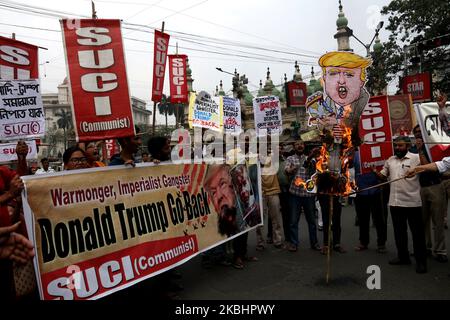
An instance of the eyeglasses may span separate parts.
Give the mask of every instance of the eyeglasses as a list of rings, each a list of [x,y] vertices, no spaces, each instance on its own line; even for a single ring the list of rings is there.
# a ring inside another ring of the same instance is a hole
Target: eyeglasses
[[[86,157],[80,157],[78,158],[71,158],[69,161],[73,163],[83,163],[87,161]]]

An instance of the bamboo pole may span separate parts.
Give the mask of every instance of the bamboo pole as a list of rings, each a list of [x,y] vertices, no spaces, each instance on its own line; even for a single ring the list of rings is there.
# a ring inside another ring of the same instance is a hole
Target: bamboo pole
[[[327,265],[326,280],[327,286],[329,283],[330,276],[331,270],[331,240],[332,236],[331,231],[332,220],[333,212],[333,195],[329,194],[329,202],[330,200],[329,207],[329,212],[328,235],[328,239],[327,258]]]

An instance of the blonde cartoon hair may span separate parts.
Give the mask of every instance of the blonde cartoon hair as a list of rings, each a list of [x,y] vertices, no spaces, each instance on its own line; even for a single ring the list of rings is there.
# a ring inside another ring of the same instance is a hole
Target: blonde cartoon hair
[[[326,73],[325,67],[333,67],[356,68],[361,68],[361,74],[360,78],[364,83],[366,80],[366,68],[372,64],[372,60],[358,55],[351,52],[341,51],[335,51],[324,54],[319,60],[319,64],[322,68],[323,75],[327,74]]]

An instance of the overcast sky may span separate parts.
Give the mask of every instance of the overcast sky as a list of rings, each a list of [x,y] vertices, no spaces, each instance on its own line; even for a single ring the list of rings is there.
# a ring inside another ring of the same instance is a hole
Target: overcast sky
[[[222,79],[225,91],[231,90],[231,76],[217,71],[216,66],[233,73],[236,67],[240,74],[246,74],[250,82],[248,86],[250,91],[257,90],[260,80],[265,81],[267,67],[270,67],[271,77],[275,84],[280,84],[285,72],[290,80],[294,71],[294,61],[298,59],[303,77],[310,74],[312,64],[319,71],[317,63],[320,54],[337,49],[337,43],[333,36],[336,32],[336,23],[338,12],[338,0],[317,0],[313,1],[299,0],[229,0],[225,1],[213,0],[104,0],[95,2],[98,18],[116,18],[128,23],[139,24],[160,28],[161,22],[165,20],[165,31],[171,35],[170,45],[179,44],[179,53],[188,55],[194,79],[194,89],[212,92]],[[41,8],[60,11],[59,15],[71,17],[91,16],[91,2],[87,0],[56,1],[48,0],[0,1],[1,36],[8,36],[16,32],[16,39],[47,48],[39,51],[40,75],[43,92],[55,92],[66,75],[65,61],[61,33],[49,30],[61,31],[58,17],[46,17],[30,12],[26,13],[4,7],[19,3],[27,5],[29,10],[37,12]],[[124,39],[130,94],[150,103],[153,62],[153,44]],[[379,12],[383,6],[388,4],[389,0],[342,0],[344,12],[355,35],[365,43],[371,42],[378,21],[386,19]],[[123,24],[122,33],[123,37],[153,42],[154,34],[130,30],[130,25]],[[365,55],[366,49],[352,37],[350,46],[358,54]],[[210,37],[240,44],[234,46],[208,42],[205,37]],[[176,38],[175,31],[189,34],[190,42]],[[382,42],[388,38],[388,31],[382,30],[379,35]],[[293,53],[289,54],[257,50],[254,47]],[[10,26],[6,24],[48,29],[37,30]],[[175,53],[175,48],[171,47],[168,54]],[[167,94],[169,90],[166,82],[164,90]],[[203,51],[215,51],[223,54],[216,54]]]

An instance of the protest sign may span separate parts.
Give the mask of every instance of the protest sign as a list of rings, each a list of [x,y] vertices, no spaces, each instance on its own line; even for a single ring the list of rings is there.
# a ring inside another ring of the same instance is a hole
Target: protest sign
[[[188,103],[189,99],[188,94],[188,90],[186,69],[187,63],[187,55],[169,55],[169,73],[170,93],[171,103],[175,104],[184,103]]]
[[[44,135],[45,131],[45,117],[40,90],[40,85],[38,80],[0,80],[0,139],[14,139],[40,137]]]
[[[38,47],[33,45],[16,40],[0,36],[0,79],[6,80],[21,79],[19,80],[35,79],[39,78],[38,59]]]
[[[255,124],[255,128],[258,136],[268,134],[281,134],[282,130],[282,118],[280,102],[278,97],[274,96],[261,96],[253,99],[253,105]]]
[[[423,102],[431,100],[432,87],[432,83],[431,76],[429,72],[423,72],[425,73],[420,73],[413,75],[409,75],[404,77],[400,79],[401,86],[403,93],[407,94],[411,94],[413,102]]]
[[[241,234],[262,223],[260,171],[257,165],[195,164],[180,164],[141,164],[131,170],[123,166],[67,171],[45,176],[23,176],[25,187],[22,196],[27,231],[36,248],[34,262],[41,299],[97,299],[130,286],[185,262],[202,252]]]
[[[388,96],[377,96],[375,97],[371,97],[361,116],[359,126],[359,133],[363,140],[363,143],[360,147],[360,153],[361,173],[367,173],[371,172],[373,167],[381,170],[386,160],[393,155],[392,138],[388,100]]]
[[[0,163],[4,163],[13,161],[17,161],[17,157],[16,150],[17,142],[12,142],[14,143],[6,143],[0,144]],[[30,141],[25,141],[28,147],[28,153],[26,157],[26,160],[30,160],[37,159],[37,150],[36,143],[35,139]]]
[[[290,81],[286,83],[285,87],[286,99],[286,103],[288,107],[305,107],[307,96],[307,88],[306,83],[302,82]]]
[[[134,136],[134,129],[133,116],[128,86],[120,24],[120,20],[92,19],[83,19],[79,20],[65,19],[61,21],[66,59],[72,99],[72,111],[77,141],[89,141]]]
[[[434,102],[429,103],[415,104],[414,107],[417,119],[421,129],[422,135],[427,151],[430,156],[432,161],[438,161],[445,157],[450,156],[450,127],[449,125],[450,103],[447,103],[445,110],[439,110],[438,104]]]
[[[223,101],[222,97],[215,97],[204,91],[199,92],[201,93],[195,94],[191,94],[190,98],[188,119],[190,128],[195,127],[199,127],[209,129],[216,131],[222,131],[223,127]]]
[[[413,123],[412,101],[410,93],[402,95],[388,96],[389,102],[389,107],[390,117],[392,132],[394,136],[407,135],[412,135]]]
[[[223,126],[226,133],[234,134],[238,134],[242,131],[241,116],[241,108],[239,99],[223,96]]]

